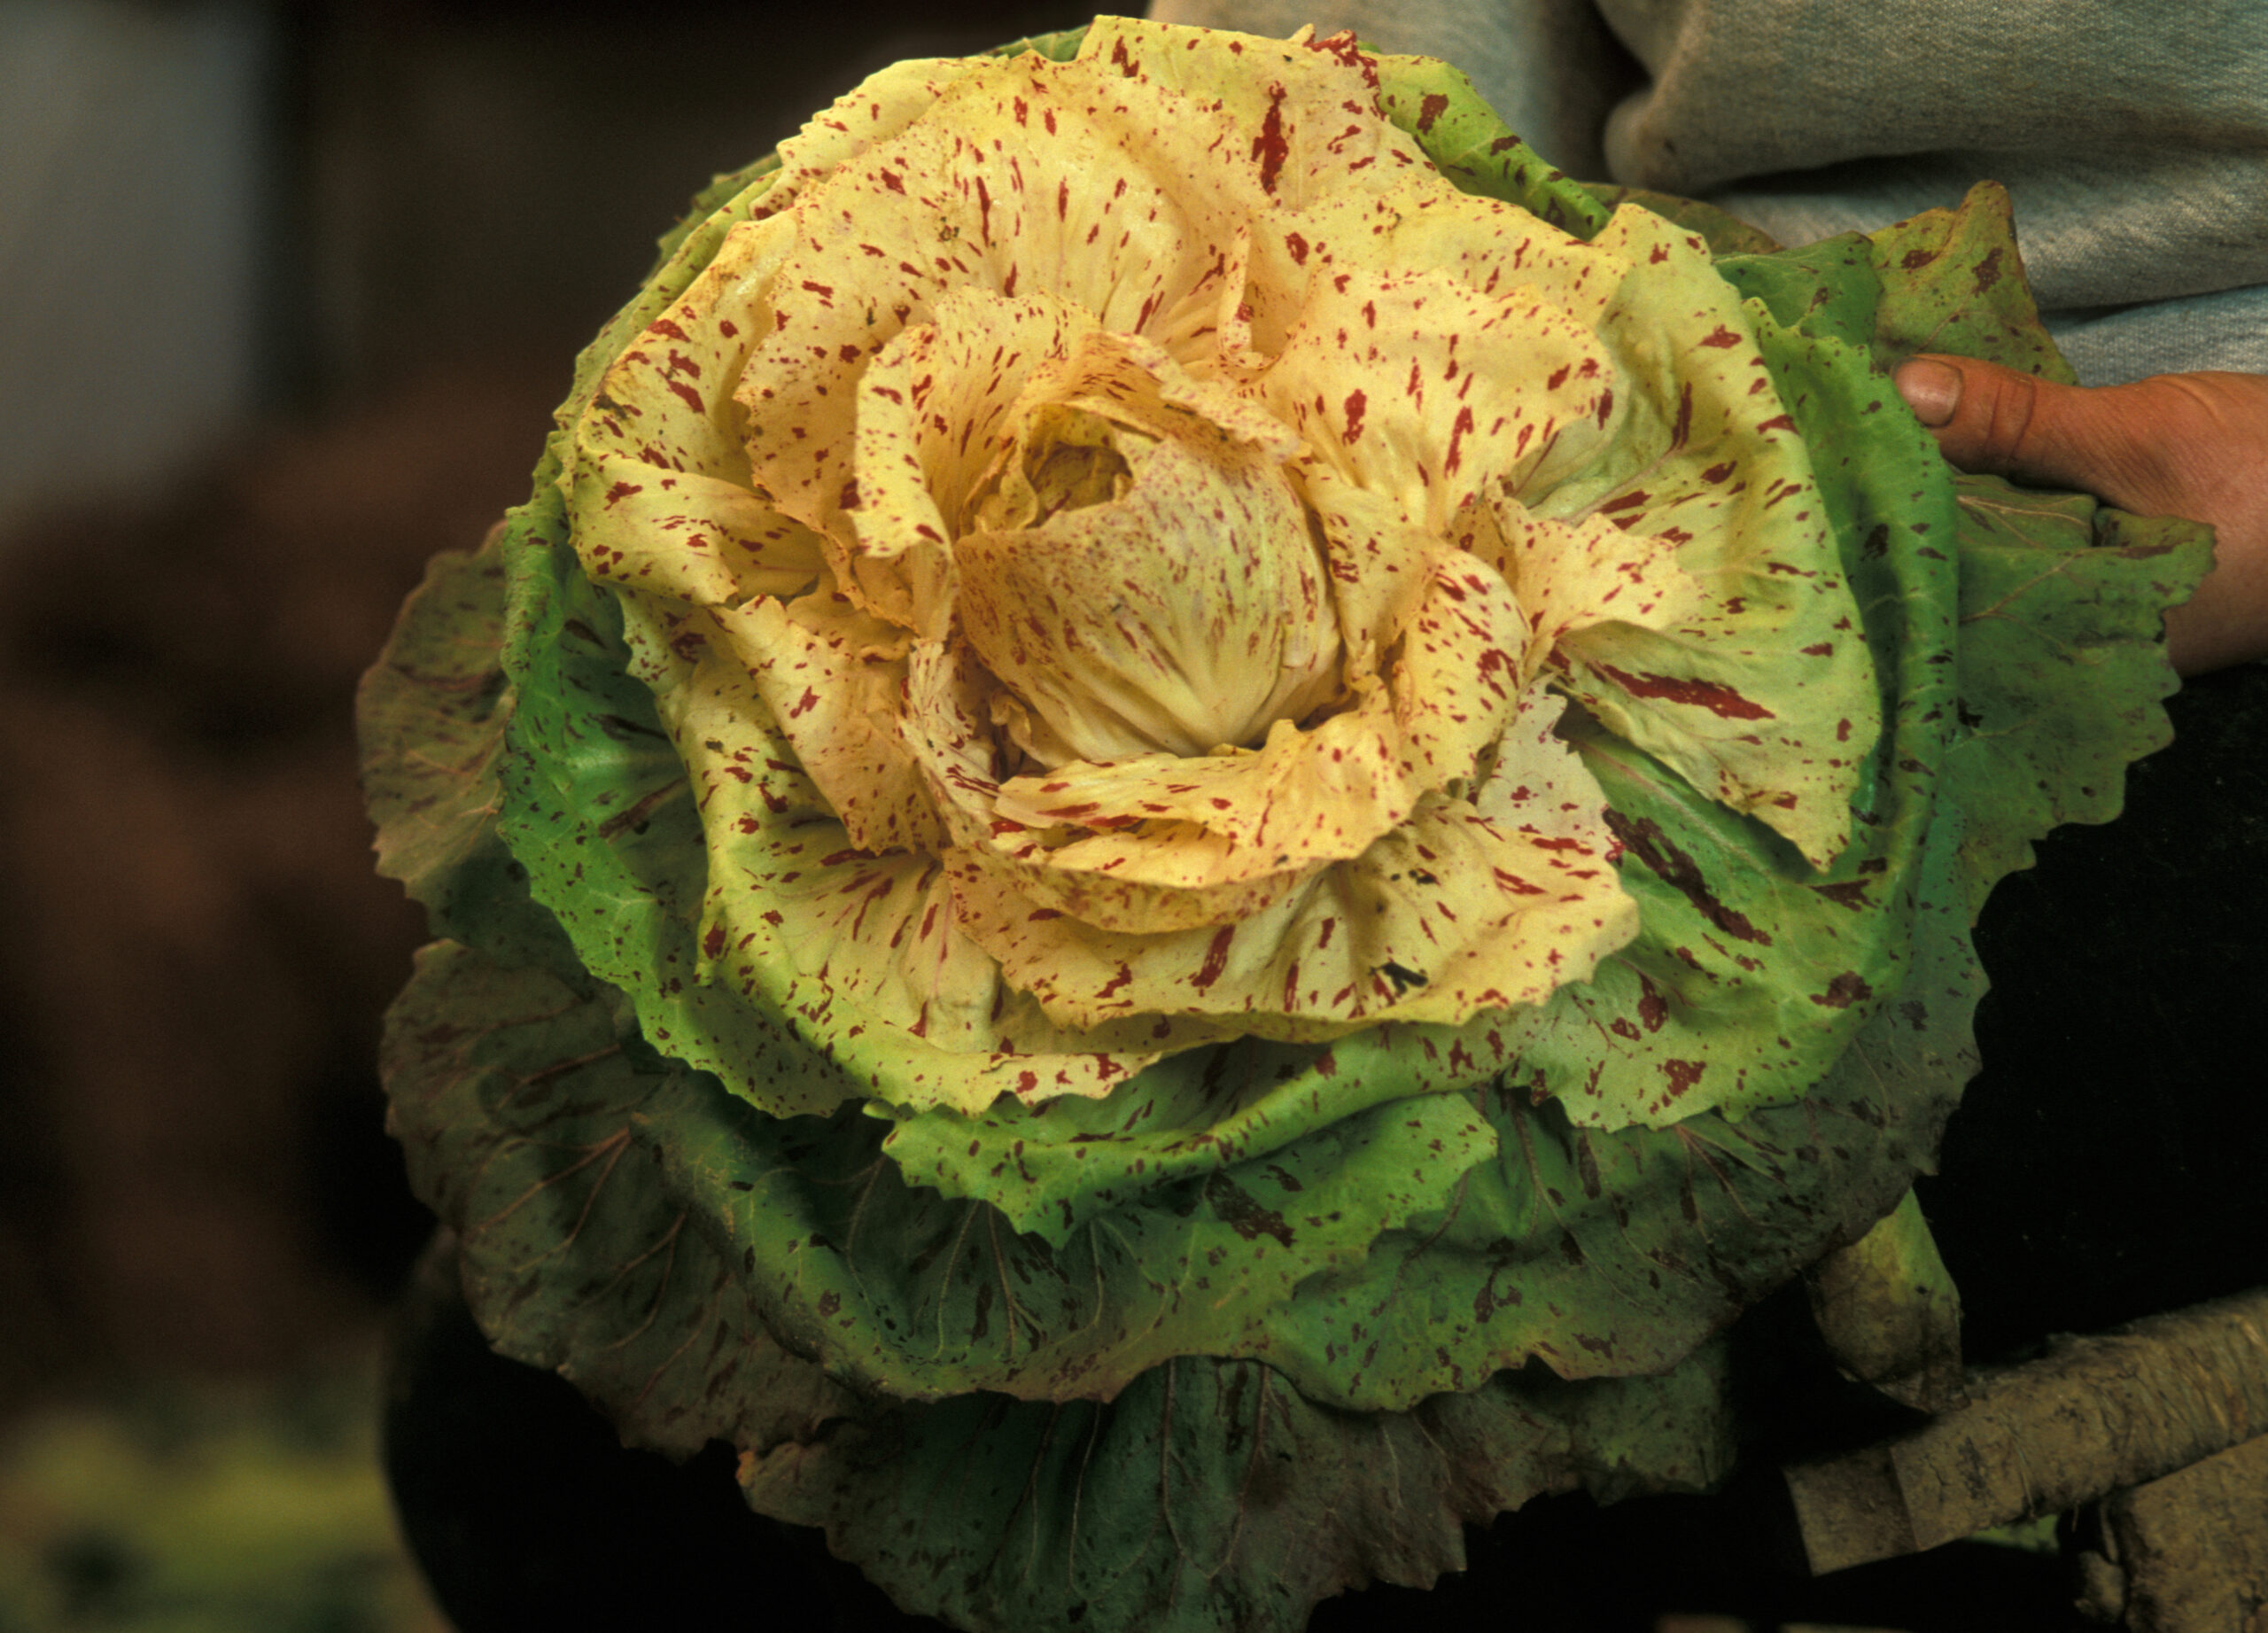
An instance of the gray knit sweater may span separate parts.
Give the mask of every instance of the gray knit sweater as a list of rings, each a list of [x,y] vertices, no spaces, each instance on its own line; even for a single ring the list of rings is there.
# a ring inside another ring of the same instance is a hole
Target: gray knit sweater
[[[1971,181],[1991,177],[2010,188],[2028,272],[2080,377],[2100,384],[2169,369],[2221,367],[2268,373],[2268,4],[2252,0],[1154,0],[1153,17],[1279,36],[1310,20],[1325,33],[1350,26],[1378,48],[1442,56],[1468,72],[1511,126],[1564,169],[1720,202],[1789,244],[1881,224],[1960,198]]]

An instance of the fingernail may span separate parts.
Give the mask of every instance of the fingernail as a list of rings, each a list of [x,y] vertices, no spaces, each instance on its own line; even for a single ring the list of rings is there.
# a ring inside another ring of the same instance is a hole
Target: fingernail
[[[1964,382],[1961,371],[1947,364],[1924,357],[1907,361],[1896,370],[1892,380],[1899,393],[1921,422],[1928,427],[1941,427],[1952,420],[1961,400]]]

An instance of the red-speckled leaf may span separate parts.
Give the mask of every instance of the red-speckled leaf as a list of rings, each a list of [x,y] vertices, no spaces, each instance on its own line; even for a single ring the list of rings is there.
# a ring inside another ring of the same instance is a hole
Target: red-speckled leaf
[[[1997,183],[1978,183],[1954,210],[1931,210],[1872,235],[1868,241],[1873,264],[1892,296],[1877,307],[1873,343],[1876,362],[1886,369],[1920,351],[1978,357],[2062,384],[2077,380],[2041,324],[2015,237],[2010,198]]]
[[[1960,490],[1874,367],[1895,337],[2011,334],[1982,217],[1708,265],[1697,228],[1602,212],[1490,130],[1454,80],[1330,43],[1252,45],[1111,20],[1062,79],[1039,60],[905,70],[813,123],[786,174],[734,177],[586,359],[536,494],[485,560],[446,571],[413,606],[367,701],[382,842],[461,944],[431,949],[389,1027],[390,1092],[419,1188],[462,1235],[475,1310],[511,1354],[567,1371],[642,1444],[736,1441],[753,1501],[817,1523],[909,1604],[985,1626],[1294,1627],[1314,1597],[1368,1575],[1420,1582],[1453,1559],[1456,1525],[1573,1480],[1708,1478],[1720,1404],[1705,1367],[1673,1369],[1755,1297],[1874,1223],[1925,1165],[1969,1064],[1970,907],[2047,822],[2111,809],[2118,765],[2159,730],[2154,618],[2200,570],[2197,546],[2054,503]],[[965,564],[921,536],[1102,512],[1184,418],[1285,466],[1331,593],[1345,696],[1229,751],[1049,763],[1063,736],[950,634]],[[1260,765],[1282,737],[1351,748],[1389,828],[1331,854],[1324,808]],[[1542,389],[1473,379],[1491,290],[1555,337]],[[958,331],[1014,304],[1074,365],[990,355]],[[1398,371],[1356,433],[1332,370],[1369,360]],[[1301,320],[1314,309],[1398,324],[1373,358]],[[1026,169],[1073,155],[1082,191],[992,185],[1011,147]],[[1043,296],[1135,334],[1098,346]],[[1837,596],[1853,624],[1816,654],[1812,623]],[[1279,864],[1261,798],[1303,819]],[[1047,850],[1130,882],[1106,900]],[[1409,135],[1363,122],[1373,81]],[[1425,175],[1419,148],[1456,159],[1457,193]],[[1188,194],[1211,143],[1223,191]],[[1516,205],[1604,237],[1587,247]],[[1391,252],[1348,247],[1366,221]]]

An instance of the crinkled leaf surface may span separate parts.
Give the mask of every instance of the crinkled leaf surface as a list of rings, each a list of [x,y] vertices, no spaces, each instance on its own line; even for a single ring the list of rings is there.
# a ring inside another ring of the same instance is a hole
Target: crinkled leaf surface
[[[2105,823],[2119,814],[2125,765],[2165,745],[2171,734],[2160,703],[2177,685],[2160,648],[2164,610],[2186,599],[2210,565],[2210,530],[2179,518],[2136,518],[2082,496],[2023,490],[1992,476],[1957,477],[1961,524],[1959,733],[1948,756],[1949,792],[1965,816],[1961,869],[1972,919],[1998,879],[2032,862],[2031,841],[2064,822]]]
[[[451,551],[436,556],[400,615],[399,634],[362,680],[358,699],[365,798],[378,834],[377,847],[381,875],[400,881],[443,932],[480,914],[459,911],[455,900],[471,878],[509,859],[494,829],[497,802],[494,765],[510,700],[495,651],[505,591],[501,557],[493,547],[474,556]]]
[[[1719,1351],[1713,1346],[1666,1377],[1563,1384],[1541,1369],[1503,1375],[1474,1392],[1438,1396],[1402,1414],[1348,1414],[1314,1406],[1260,1364],[1179,1361],[1151,1371],[1111,1404],[1014,1403],[989,1395],[886,1410],[742,1463],[748,1498],[762,1511],[827,1528],[831,1546],[890,1590],[903,1606],[965,1626],[1297,1630],[1317,1599],[1374,1581],[1424,1587],[1464,1565],[1463,1528],[1546,1491],[1585,1485],[1606,1498],[1634,1489],[1708,1489],[1728,1470],[1730,1446],[1720,1435]]]
[[[641,1442],[684,1455],[715,1435],[740,1444],[749,1500],[767,1513],[828,1528],[831,1544],[909,1607],[974,1626],[1298,1629],[1316,1599],[1376,1580],[1425,1586],[1463,1564],[1463,1528],[1549,1489],[1703,1489],[1720,1480],[1731,1459],[1718,1350],[1705,1351],[1666,1377],[1564,1384],[1539,1367],[1394,1413],[1349,1413],[1315,1405],[1264,1365],[1186,1357],[1146,1371],[1110,1404],[1031,1402],[975,1393],[925,1405],[858,1395],[781,1347],[751,1310],[701,1209],[654,1175],[653,1128],[685,1118],[690,1096],[747,1117],[722,1088],[641,1046],[623,1003],[577,996],[547,972],[508,969],[455,943],[429,948],[387,1040],[390,1067],[417,1182],[460,1225],[459,1258],[477,1316],[509,1355],[562,1370]],[[571,1052],[532,1073],[518,1055]]]
[[[905,1604],[981,1627],[1068,1625],[1296,1628],[1314,1598],[1363,1579],[1425,1582],[1455,1561],[1458,1524],[1578,1481],[1703,1484],[1717,1472],[1722,1404],[1695,1349],[1756,1296],[1868,1225],[1906,1193],[1972,1066],[1968,1021],[1980,983],[1966,928],[1984,893],[2053,822],[2111,815],[2123,763],[2163,740],[2157,618],[2203,571],[2198,531],[1949,476],[1878,369],[1914,348],[1965,349],[2047,371],[1988,198],[1957,214],[1781,254],[1682,215],[1712,239],[1810,462],[1876,670],[1884,727],[1852,797],[1853,843],[1819,870],[1760,822],[1726,808],[1596,718],[1564,728],[1608,799],[1642,929],[1594,978],[1532,1011],[1456,1027],[1380,1027],[1320,1046],[1242,1040],[1176,1054],[1092,1100],[905,1114],[847,1105],[874,1085],[815,1052],[781,1015],[703,984],[699,799],[644,684],[622,600],[591,587],[565,543],[556,444],[531,503],[483,556],[439,565],[364,691],[364,729],[384,863],[427,903],[440,935],[389,1023],[389,1090],[419,1191],[460,1233],[474,1310],[509,1354],[564,1370],[639,1442],[680,1451],[727,1436],[758,1506],[816,1524]],[[1380,60],[1381,91],[1403,124],[1461,183],[1596,231],[1600,206],[1514,147],[1454,77]],[[764,166],[721,182],[647,289],[586,357],[566,418],[579,418],[609,366],[682,294],[773,183]],[[769,1116],[701,1069],[765,1082]]]

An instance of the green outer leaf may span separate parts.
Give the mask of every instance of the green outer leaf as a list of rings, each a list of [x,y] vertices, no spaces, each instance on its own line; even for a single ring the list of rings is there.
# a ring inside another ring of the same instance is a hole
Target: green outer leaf
[[[1542,1492],[1585,1485],[1608,1497],[1633,1489],[1705,1490],[1728,1472],[1731,1450],[1720,1411],[1721,1352],[1712,1348],[1666,1378],[1563,1384],[1541,1370],[1503,1375],[1472,1394],[1437,1396],[1404,1414],[1348,1414],[1314,1406],[1258,1364],[1178,1361],[1150,1372],[1110,1405],[1021,1404],[986,1395],[884,1411],[742,1464],[742,1484],[753,1506],[787,1520],[827,1527],[831,1548],[865,1570],[906,1609],[967,1626],[1297,1633],[1319,1598],[1375,1581],[1423,1588],[1464,1564],[1462,1530]]]
[[[2032,842],[2062,822],[2107,823],[2121,811],[2125,765],[2167,744],[2172,734],[2161,703],[2178,685],[2162,654],[2163,612],[2188,597],[2211,564],[2210,529],[2174,517],[2139,519],[2079,495],[2028,492],[1992,476],[1956,478],[1961,510],[1960,735],[1948,758],[1948,792],[1964,814],[1963,881],[1972,919],[1999,879],[2033,862]]]
[[[2062,384],[2075,384],[2076,377],[2040,323],[2037,306],[2023,272],[2008,195],[1999,183],[1977,183],[1954,211],[1932,210],[1873,234],[1868,240],[1873,264],[1899,294],[1880,307],[1873,342],[1876,362],[1886,369],[1918,352],[1930,351],[1983,358]]]
[[[650,286],[661,280],[671,265],[685,249],[687,240],[726,209],[734,201],[761,183],[768,189],[771,178],[781,167],[776,151],[740,169],[718,175],[693,198],[685,215],[658,241],[658,256],[645,282]],[[715,242],[697,253],[702,266],[714,257]],[[713,237],[721,240],[721,231]]]
[[[494,652],[505,588],[501,560],[492,545],[475,556],[451,551],[435,556],[398,618],[394,634],[380,659],[362,679],[357,698],[365,799],[377,832],[378,872],[404,883],[412,898],[429,908],[437,930],[480,915],[458,909],[457,898],[502,850],[495,833],[496,790],[493,770],[510,701]]]
[[[808,1429],[851,1397],[778,1346],[740,1291],[734,1276],[681,1201],[654,1183],[645,1119],[672,1116],[671,1093],[685,1093],[691,1076],[643,1047],[621,995],[535,968],[510,968],[461,944],[443,940],[422,951],[411,983],[389,1015],[381,1055],[414,1188],[459,1235],[461,1274],[473,1314],[503,1354],[562,1372],[641,1444],[687,1457],[717,1436],[759,1448]]]
[[[1432,58],[1379,54],[1375,58],[1379,105],[1385,115],[1417,140],[1428,159],[1461,191],[1511,202],[1572,234],[1588,239],[1607,222],[1612,211],[1526,145],[1481,98],[1468,75],[1447,63]]]
[[[474,943],[509,965],[537,964],[566,973],[586,991],[590,984],[555,918],[528,902],[524,870],[504,844],[496,821],[502,798],[498,776],[504,730],[516,700],[497,660],[507,583],[500,525],[475,556],[447,551],[432,559],[422,585],[406,602],[386,649],[362,680],[356,698],[363,788],[377,835],[378,873],[403,883],[411,897],[425,907],[432,934]]]
[[[910,1181],[990,1203],[1018,1230],[1037,1233],[1060,1248],[1074,1229],[1169,1181],[1207,1176],[1274,1156],[1345,1118],[1394,1102],[1427,1125],[1460,1126],[1469,1117],[1442,1109],[1464,1100],[1435,1092],[1425,1068],[1455,1080],[1472,1076],[1472,1065],[1456,1028],[1386,1026],[1325,1046],[1285,1045],[1255,1038],[1169,1057],[1101,1099],[1062,1098],[1033,1107],[1005,1095],[985,1112],[968,1116],[944,1108],[898,1116],[882,1148]],[[1495,1148],[1459,1132],[1451,1144],[1475,1162]],[[1437,1207],[1459,1169],[1438,1182]]]
[[[1065,1626],[1082,1599],[1086,1627],[1299,1629],[1317,1598],[1377,1579],[1422,1586],[1462,1564],[1462,1528],[1547,1489],[1703,1489],[1720,1480],[1732,1458],[1720,1350],[1707,1350],[1666,1378],[1564,1384],[1540,1368],[1421,1403],[1409,1414],[1354,1414],[1316,1406],[1265,1366],[1188,1357],[1145,1372],[1111,1404],[1029,1403],[972,1393],[927,1406],[858,1396],[782,1349],[755,1315],[700,1212],[652,1176],[655,1131],[684,1124],[700,1101],[732,1118],[755,1117],[713,1082],[644,1050],[618,995],[579,996],[548,971],[511,968],[446,942],[429,948],[388,1029],[388,1072],[418,1189],[460,1225],[460,1267],[477,1317],[507,1355],[563,1372],[640,1442],[685,1456],[715,1436],[741,1445],[749,1500],[767,1513],[828,1528],[834,1545],[907,1606],[981,1626]]]
[[[772,1331],[858,1386],[912,1398],[990,1387],[1038,1399],[1112,1396],[1146,1367],[1180,1355],[1249,1350],[1255,1328],[1306,1275],[1360,1261],[1382,1219],[1422,1225],[1490,1143],[1472,1107],[1456,1097],[1430,1097],[1415,1117],[1390,1106],[1343,1119],[1273,1160],[1158,1188],[1075,1237],[1060,1253],[1007,1228],[996,1209],[905,1185],[878,1149],[882,1127],[847,1108],[833,1119],[772,1119],[635,1038],[617,993],[582,991],[548,970],[506,972],[448,943],[395,1008],[387,1066],[398,1131],[417,1154],[412,1175],[421,1193],[465,1236],[465,1279],[478,1307],[544,1310],[578,1332],[578,1303],[651,1242],[611,1238],[587,1220],[579,1189],[548,1192],[554,1168],[605,1151],[609,1173],[633,1158],[630,1192],[696,1227]],[[585,1340],[540,1331],[532,1343],[570,1351]],[[563,1252],[556,1282],[527,1272]],[[518,1223],[501,1235],[502,1197]]]

